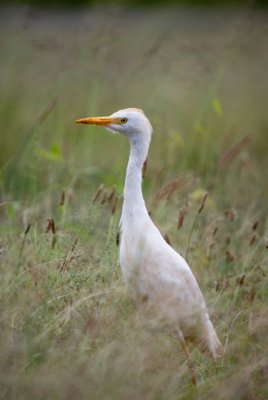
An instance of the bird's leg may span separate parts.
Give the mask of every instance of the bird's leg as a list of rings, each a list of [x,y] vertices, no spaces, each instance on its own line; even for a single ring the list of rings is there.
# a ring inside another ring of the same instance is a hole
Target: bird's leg
[[[184,337],[181,331],[179,330],[177,330],[177,335],[181,344],[183,351],[185,354],[189,364],[192,374],[192,383],[195,385],[193,386],[197,386],[198,380],[198,376],[195,365],[193,362],[189,351]]]

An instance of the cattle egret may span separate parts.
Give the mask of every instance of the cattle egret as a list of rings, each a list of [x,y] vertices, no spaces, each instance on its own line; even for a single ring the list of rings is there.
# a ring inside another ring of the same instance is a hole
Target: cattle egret
[[[142,168],[147,156],[152,134],[152,126],[142,110],[134,108],[128,108],[116,112],[107,117],[98,117],[77,119],[76,123],[99,125],[104,127],[112,133],[120,133],[128,137],[130,144],[130,155],[126,173],[123,204],[120,222],[120,242],[119,259],[124,279],[130,293],[131,297],[135,304],[144,304],[152,310],[156,311],[157,318],[173,327],[178,334],[184,350],[189,360],[189,353],[184,339],[190,339],[198,344],[201,350],[206,352],[214,358],[222,355],[222,347],[209,317],[205,302],[197,282],[189,266],[183,257],[176,252],[163,238],[159,231],[152,221],[146,208],[142,192]]]

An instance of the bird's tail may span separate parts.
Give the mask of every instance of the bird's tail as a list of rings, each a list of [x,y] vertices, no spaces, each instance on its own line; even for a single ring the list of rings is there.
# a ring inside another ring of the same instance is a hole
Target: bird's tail
[[[207,353],[215,359],[222,357],[224,354],[224,350],[222,345],[220,341],[210,320],[208,318],[204,324],[201,335],[200,346],[201,350],[206,353]]]

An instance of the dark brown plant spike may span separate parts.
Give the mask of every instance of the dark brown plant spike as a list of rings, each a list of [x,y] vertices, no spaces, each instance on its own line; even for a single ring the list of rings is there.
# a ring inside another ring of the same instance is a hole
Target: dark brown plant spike
[[[17,274],[18,274],[21,263],[21,261],[22,257],[25,244],[26,237],[30,230],[31,226],[31,224],[28,224],[24,232],[23,238],[19,254],[17,268]]]
[[[115,186],[113,186],[111,191],[109,195],[108,196],[108,201],[113,203],[113,200],[116,193],[116,189]]]
[[[259,224],[259,220],[256,220],[252,227],[252,231],[253,229],[254,231],[257,230]]]
[[[171,244],[171,242],[169,237],[167,233],[164,235],[165,242],[166,241],[170,246]]]
[[[94,196],[92,201],[93,201],[94,204],[99,198],[104,189],[104,185],[102,183],[97,190]]]
[[[31,224],[28,224],[24,233],[25,237],[29,232],[31,227]]]
[[[119,246],[120,242],[120,232],[117,232],[116,237],[116,245]]]
[[[147,169],[147,159],[146,159],[143,164],[142,171],[142,178],[144,179],[146,177]]]
[[[55,223],[53,218],[50,218],[46,221],[48,221],[47,227],[45,232],[48,233],[50,231],[51,231],[53,235],[51,245],[52,249],[54,249],[56,244],[57,239],[56,232]]]
[[[48,233],[51,229],[52,223],[50,218],[48,219],[47,220],[47,226],[45,232]]]
[[[187,205],[184,205],[183,207],[179,209],[178,220],[177,225],[177,229],[181,229],[179,228],[183,227],[184,220],[186,215],[187,215],[188,211],[188,209]]]
[[[102,197],[101,201],[100,199],[100,203],[101,205],[105,204],[108,199],[108,197],[109,197],[107,192],[105,189],[102,194],[103,194]]]
[[[177,229],[179,229],[183,226],[184,218],[185,214],[184,216],[183,208],[181,208],[180,210],[179,208],[178,220],[177,225]]]
[[[52,217],[51,220],[51,229],[53,234],[55,235],[56,231],[54,219]]]
[[[198,210],[198,214],[200,214],[204,208],[206,201],[206,200],[208,196],[208,192],[204,192],[206,193],[204,194],[202,199],[201,204]]]
[[[244,283],[246,275],[244,272],[243,274],[238,277],[237,280],[237,284],[240,286],[242,286]]]
[[[65,191],[63,190],[62,189],[60,201],[60,206],[63,206],[65,203]]]
[[[48,222],[47,227],[45,232],[47,233],[51,230],[54,235],[56,232],[55,223],[53,218],[51,218],[47,219]]]
[[[111,212],[113,216],[115,214],[118,200],[118,197],[115,195],[113,199],[112,208]]]

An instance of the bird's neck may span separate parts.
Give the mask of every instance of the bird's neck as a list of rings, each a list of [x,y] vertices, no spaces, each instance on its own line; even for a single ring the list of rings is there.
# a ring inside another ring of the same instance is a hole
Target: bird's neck
[[[131,148],[130,153],[126,174],[124,192],[124,198],[122,214],[122,218],[132,218],[134,215],[138,218],[140,214],[148,214],[146,209],[144,200],[142,192],[142,168],[148,154],[149,142],[144,141],[139,138],[131,138],[130,141]]]

